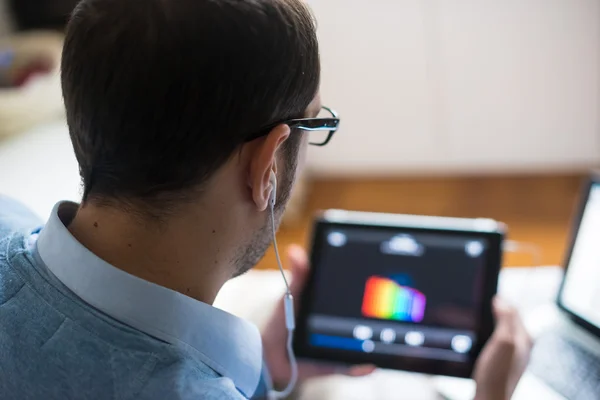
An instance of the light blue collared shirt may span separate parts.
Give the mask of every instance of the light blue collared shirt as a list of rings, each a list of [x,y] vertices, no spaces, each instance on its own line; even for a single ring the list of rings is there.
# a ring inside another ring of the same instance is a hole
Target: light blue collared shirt
[[[77,241],[66,228],[77,211],[77,204],[65,202],[57,204],[44,228],[36,231],[25,211],[0,196],[0,399],[239,399],[263,396],[266,392],[266,370],[263,365],[261,337],[255,326],[228,313],[171,290],[143,280],[114,267],[93,254]]]

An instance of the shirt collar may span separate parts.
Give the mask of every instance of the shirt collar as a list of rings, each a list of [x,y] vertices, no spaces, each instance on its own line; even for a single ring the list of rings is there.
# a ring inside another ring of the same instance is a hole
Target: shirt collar
[[[47,223],[40,233],[37,242],[37,252],[50,271],[67,287],[84,301],[108,315],[136,329],[171,344],[185,348],[218,373],[231,379],[239,390],[247,397],[252,397],[258,385],[262,367],[262,346],[260,334],[254,325],[221,310],[174,291],[141,279],[116,268],[93,254],[73,237],[66,227],[77,212],[78,204],[62,201],[55,206]]]

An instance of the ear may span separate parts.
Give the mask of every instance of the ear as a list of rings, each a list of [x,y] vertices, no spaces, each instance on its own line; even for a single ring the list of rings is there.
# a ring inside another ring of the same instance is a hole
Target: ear
[[[249,178],[248,182],[252,193],[252,198],[258,211],[264,211],[268,206],[268,202],[273,189],[270,182],[271,171],[277,173],[276,156],[277,151],[280,147],[290,135],[290,129],[288,125],[280,124],[271,130],[270,133],[263,138],[259,139],[260,141],[256,146],[255,151],[250,164]]]

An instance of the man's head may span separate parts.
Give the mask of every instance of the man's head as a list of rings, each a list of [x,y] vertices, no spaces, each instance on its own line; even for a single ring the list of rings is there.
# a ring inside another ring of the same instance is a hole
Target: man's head
[[[306,145],[305,135],[280,124],[273,127],[267,135],[248,142],[250,135],[277,122],[316,115],[320,107],[318,92],[320,73],[318,48],[313,17],[301,0],[83,0],[75,10],[68,27],[62,62],[62,84],[70,132],[84,187],[83,206],[113,207],[133,211],[143,218],[165,221],[185,205],[194,204],[211,192],[227,193],[222,206],[231,207],[229,196],[254,207],[255,215],[248,211],[248,224],[255,217],[263,221],[249,236],[254,242],[241,245],[237,261],[240,270],[245,270],[263,254],[268,242],[266,230],[270,170],[276,170],[278,177],[278,218],[286,203],[293,184],[299,156]]]

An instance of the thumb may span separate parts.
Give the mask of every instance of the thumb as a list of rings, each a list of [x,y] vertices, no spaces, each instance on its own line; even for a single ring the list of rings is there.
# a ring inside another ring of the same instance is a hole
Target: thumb
[[[304,249],[297,245],[293,245],[288,248],[287,254],[290,270],[291,268],[291,279],[290,290],[293,296],[299,296],[303,289],[307,279],[309,270],[308,259],[307,255]]]
[[[500,319],[504,318],[507,314],[510,314],[512,310],[511,311],[512,308],[509,303],[506,302],[503,298],[496,296],[493,300],[493,311],[494,315],[497,320]]]
[[[516,322],[518,315],[515,309],[499,297],[493,299],[493,311],[496,321],[496,328],[494,334],[497,338],[510,342],[514,335]]]

